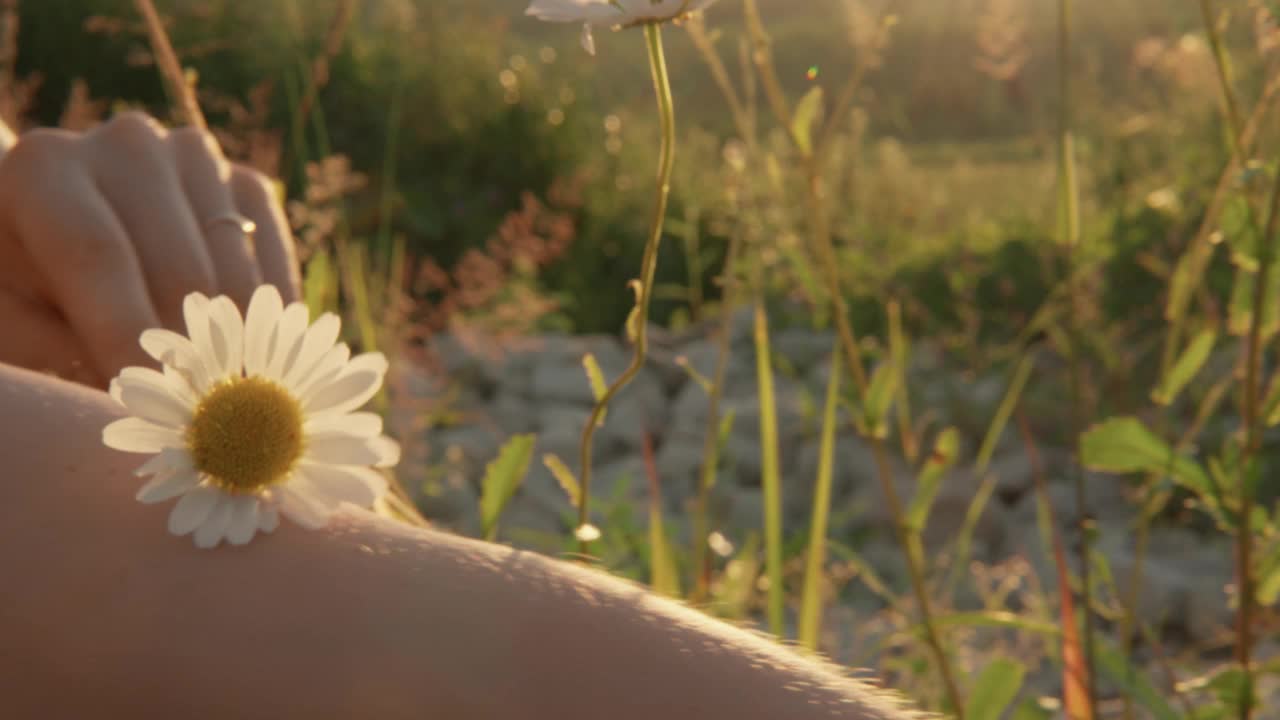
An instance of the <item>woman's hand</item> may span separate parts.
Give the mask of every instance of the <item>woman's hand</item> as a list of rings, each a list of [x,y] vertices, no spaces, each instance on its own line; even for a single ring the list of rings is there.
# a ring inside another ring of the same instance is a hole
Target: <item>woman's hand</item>
[[[253,170],[228,163],[209,134],[194,128],[167,130],[144,114],[124,113],[86,134],[44,129],[24,133],[0,164],[0,362],[47,372],[100,387],[124,365],[152,364],[137,345],[140,332],[152,326],[182,330],[182,300],[189,292],[230,295],[243,309],[255,287],[264,282],[276,284],[287,303],[300,295],[297,265],[287,222],[267,179]],[[257,224],[252,239],[228,219],[239,214]]]

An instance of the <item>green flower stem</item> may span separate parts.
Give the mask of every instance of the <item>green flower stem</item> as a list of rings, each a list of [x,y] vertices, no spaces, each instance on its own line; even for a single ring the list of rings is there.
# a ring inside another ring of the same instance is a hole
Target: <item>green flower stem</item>
[[[641,279],[638,283],[636,313],[627,323],[634,328],[634,353],[630,365],[609,387],[594,407],[583,430],[580,456],[581,478],[581,494],[579,506],[579,527],[586,525],[589,519],[589,501],[591,474],[591,451],[594,432],[606,408],[615,395],[639,373],[646,361],[648,315],[667,205],[675,151],[675,117],[670,82],[663,48],[660,23],[647,23],[644,27],[659,113],[661,132],[656,198],[650,225],[651,231],[642,256]],[[587,555],[589,542],[579,539],[579,549],[582,554]]]

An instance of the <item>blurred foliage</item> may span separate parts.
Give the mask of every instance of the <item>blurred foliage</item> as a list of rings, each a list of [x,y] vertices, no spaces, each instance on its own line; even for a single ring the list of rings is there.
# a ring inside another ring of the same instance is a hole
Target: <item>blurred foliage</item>
[[[470,248],[483,248],[507,214],[520,209],[526,191],[573,219],[574,242],[540,274],[572,326],[585,331],[615,331],[631,308],[626,283],[640,254],[656,134],[642,46],[632,34],[601,35],[603,62],[586,59],[565,27],[528,21],[511,3],[401,0],[359,4],[318,94],[319,110],[300,122],[295,111],[324,45],[338,0],[271,0],[249,4],[232,0],[176,0],[160,4],[179,52],[196,77],[211,125],[236,129],[253,121],[281,135],[280,173],[295,197],[305,188],[305,164],[341,152],[369,182],[346,200],[346,220],[356,238],[404,234],[409,251],[451,268]],[[858,112],[831,161],[838,176],[835,228],[857,296],[850,301],[861,327],[880,328],[886,292],[904,299],[913,330],[964,328],[957,304],[976,303],[983,337],[1011,336],[1047,290],[1044,221],[1053,208],[1024,200],[1052,182],[1053,63],[1049,6],[965,0],[940,9],[929,3],[894,3],[897,24],[880,66],[857,98]],[[1107,256],[1107,316],[1140,311],[1160,281],[1141,256],[1157,246],[1176,252],[1200,202],[1185,189],[1204,186],[1224,157],[1214,108],[1211,64],[1195,34],[1196,13],[1151,3],[1092,3],[1079,4],[1079,117],[1090,239]],[[129,0],[23,1],[17,75],[41,77],[28,115],[41,124],[57,123],[75,78],[84,79],[92,96],[166,113],[166,99]],[[701,241],[696,273],[708,298],[724,252],[722,152],[733,133],[712,82],[687,39],[674,32],[669,44],[682,136],[670,216],[692,216]],[[847,72],[849,44],[859,42],[857,24],[812,22],[815,17],[839,14],[837,0],[825,0],[800,13],[784,2],[762,2],[781,79],[792,95]],[[666,244],[658,285],[690,282],[689,254],[675,242]],[[724,2],[710,13],[707,22],[726,38],[739,36],[743,22],[734,2]],[[775,211],[784,238],[804,225],[785,187]],[[1148,194],[1163,188],[1187,204],[1172,211],[1147,208]],[[689,309],[680,300],[660,295],[653,314],[662,322]],[[794,295],[794,267],[782,262],[776,290]],[[738,75],[737,48],[728,40],[717,47],[731,72]],[[1246,66],[1243,83],[1258,82]]]

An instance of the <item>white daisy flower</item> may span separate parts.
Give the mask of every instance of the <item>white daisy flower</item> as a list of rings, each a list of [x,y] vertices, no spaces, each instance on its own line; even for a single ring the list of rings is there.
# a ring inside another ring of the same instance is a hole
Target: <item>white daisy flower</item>
[[[716,0],[533,0],[525,14],[542,20],[556,22],[580,22],[584,23],[582,43],[588,53],[594,54],[593,24],[613,27],[626,27],[648,23],[658,23],[678,20],[691,13],[703,10]]]
[[[329,312],[308,326],[308,310],[301,302],[284,307],[277,289],[266,284],[255,291],[244,319],[230,298],[188,294],[183,306],[188,336],[161,329],[146,330],[139,340],[145,351],[163,365],[163,372],[140,367],[127,367],[111,382],[110,395],[133,415],[113,422],[103,429],[103,443],[124,452],[154,454],[135,474],[152,477],[137,494],[138,501],[150,504],[179,497],[169,516],[168,529],[177,536],[193,533],[197,547],[214,548],[224,539],[235,546],[248,543],[257,532],[271,533],[278,525],[280,513],[306,528],[321,528],[342,501],[368,508],[388,490],[385,477],[371,467],[389,467],[399,461],[399,445],[383,435],[380,416],[355,411],[377,393],[388,365],[381,353],[366,353],[351,359],[349,347],[337,341],[341,321]]]

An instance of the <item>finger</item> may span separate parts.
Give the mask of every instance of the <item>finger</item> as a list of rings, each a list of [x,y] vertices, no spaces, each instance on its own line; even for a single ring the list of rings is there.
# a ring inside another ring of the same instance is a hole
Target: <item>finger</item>
[[[301,282],[294,242],[284,213],[277,200],[271,181],[262,174],[243,166],[235,165],[232,170],[231,185],[237,207],[257,225],[254,241],[254,247],[265,282],[276,285],[286,303],[301,299]]]
[[[176,165],[164,139],[166,131],[144,114],[124,113],[87,135],[90,166],[98,185],[116,212],[137,251],[152,299],[165,326],[177,330],[182,329],[182,302],[188,293],[197,292],[213,295],[218,291],[213,265],[201,231],[188,203]]]
[[[209,223],[211,219],[239,214],[230,187],[231,165],[225,159],[211,134],[195,128],[186,128],[170,132],[168,141],[177,163],[188,202],[197,220],[201,222],[207,251],[212,261],[218,289],[233,299],[245,311],[252,293],[262,282],[262,275],[248,235],[230,223],[219,222]]]
[[[159,324],[149,295],[140,262],[121,222],[77,158],[77,136],[59,131],[34,131],[26,135],[0,166],[0,213],[4,230],[18,237],[41,274],[48,279],[49,290],[60,311],[92,357],[95,370],[103,377],[112,377],[125,365],[153,365],[137,343],[142,331]]]

